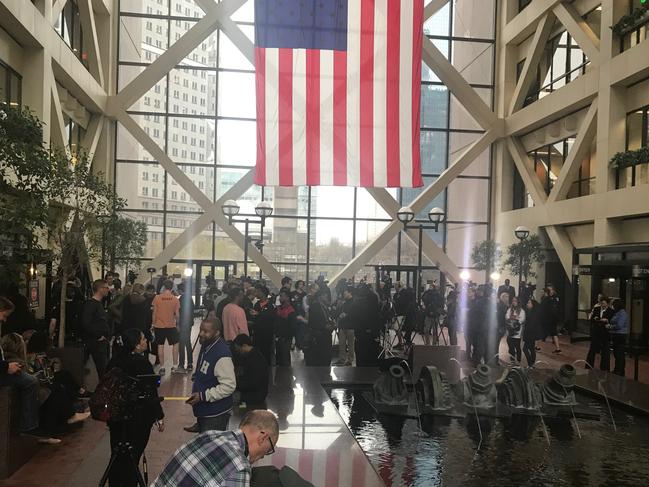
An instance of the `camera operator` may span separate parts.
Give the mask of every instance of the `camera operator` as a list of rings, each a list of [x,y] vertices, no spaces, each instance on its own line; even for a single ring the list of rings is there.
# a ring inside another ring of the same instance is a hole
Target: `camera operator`
[[[129,442],[132,448],[133,461],[138,464],[147,445],[152,427],[156,423],[160,433],[164,430],[164,415],[156,387],[139,380],[136,384],[137,392],[137,402],[130,419],[123,421],[109,421],[111,450],[117,448],[119,442]],[[117,339],[119,346],[107,369],[118,368],[131,378],[154,374],[153,368],[145,356],[148,349],[148,343],[142,331],[132,328],[124,331]],[[109,486],[129,487],[137,485],[136,473],[129,459],[119,455],[110,470],[109,479]]]

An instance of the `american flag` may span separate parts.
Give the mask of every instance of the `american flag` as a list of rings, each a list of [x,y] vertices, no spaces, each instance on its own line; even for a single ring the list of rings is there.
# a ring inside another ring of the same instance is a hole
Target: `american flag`
[[[301,186],[422,187],[420,151],[420,93],[423,14],[423,0],[255,0],[255,35],[257,122],[257,143],[256,184],[268,186]]]

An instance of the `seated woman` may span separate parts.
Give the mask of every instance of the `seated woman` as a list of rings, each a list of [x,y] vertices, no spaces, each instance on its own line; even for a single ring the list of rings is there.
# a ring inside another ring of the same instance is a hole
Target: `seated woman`
[[[68,425],[83,421],[89,417],[90,413],[77,413],[74,404],[74,399],[70,397],[65,389],[54,381],[51,365],[43,355],[38,361],[34,354],[27,354],[24,341],[21,335],[13,333],[2,338],[2,347],[6,356],[25,365],[23,373],[27,373],[39,379],[40,427],[49,434],[57,434],[63,432]]]
[[[157,389],[151,390],[138,380],[138,401],[131,418],[123,421],[113,421],[109,422],[111,450],[115,451],[120,442],[129,442],[132,448],[133,460],[137,465],[148,443],[152,426],[156,423],[160,433],[164,430],[164,415],[161,405],[161,400],[157,394]],[[115,354],[107,367],[108,372],[114,368],[119,368],[130,377],[135,378],[144,375],[154,375],[153,367],[147,359],[148,343],[142,331],[133,327],[122,332],[116,339],[117,346],[115,350]],[[130,461],[122,456],[118,456],[113,464],[109,474],[109,486],[129,487],[137,485],[137,477]]]

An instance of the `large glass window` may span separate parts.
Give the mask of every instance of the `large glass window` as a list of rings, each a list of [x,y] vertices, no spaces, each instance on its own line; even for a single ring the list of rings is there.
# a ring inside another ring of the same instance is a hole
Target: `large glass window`
[[[563,165],[575,141],[574,136],[543,146],[528,152],[528,161],[548,196],[558,179]],[[572,198],[589,195],[594,191],[596,155],[595,150],[595,143],[593,143],[580,164],[576,179],[572,182],[566,198]],[[526,190],[518,169],[514,167],[513,209],[519,209],[533,206],[532,198]]]
[[[636,150],[640,148],[649,146],[649,106],[627,113],[626,126],[627,130],[626,145],[626,150]],[[616,172],[617,187],[621,188],[649,183],[649,164],[645,163],[621,169]]]
[[[7,65],[0,60],[0,103],[6,103],[16,108],[22,104],[22,77]]]
[[[129,114],[211,202],[218,199],[255,165],[256,152],[254,67],[225,33],[217,29],[128,109]],[[382,232],[392,220],[366,189],[326,187],[276,188],[251,187],[239,200],[242,215],[254,215],[255,204],[262,199],[272,203],[274,211],[264,227],[265,255],[281,273],[311,280],[322,274],[330,278]],[[175,181],[131,135],[118,124],[116,155],[116,183],[118,194],[128,199],[128,214],[149,222],[150,241],[146,257],[152,259],[198,219],[204,210],[188,190]],[[447,4],[425,23],[424,32],[491,107],[492,103],[494,51],[495,1],[458,0]],[[174,0],[120,0],[118,86],[123,89],[187,32],[205,13],[193,2]],[[484,131],[425,64],[422,70],[421,151],[425,184],[432,184]],[[460,238],[484,238],[488,230],[491,150],[486,151],[418,216],[418,221],[426,221],[426,212],[435,205],[447,209],[450,224],[440,226],[439,233],[427,232],[445,249],[458,244]],[[243,254],[219,227],[211,225],[200,232],[174,259],[198,259],[242,262]],[[416,247],[409,239],[399,235],[369,263],[416,263]],[[254,0],[249,0],[231,17],[244,34],[253,40]],[[421,193],[421,189],[389,189],[389,193],[401,204],[408,204]],[[461,196],[464,191],[471,191],[471,205],[467,205]],[[261,228],[256,224],[250,226],[251,235],[258,238]],[[468,266],[464,257],[456,262]],[[464,227],[477,231],[459,231]]]

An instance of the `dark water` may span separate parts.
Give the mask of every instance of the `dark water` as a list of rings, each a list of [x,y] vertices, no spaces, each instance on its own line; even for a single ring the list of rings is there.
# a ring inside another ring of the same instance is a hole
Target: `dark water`
[[[476,418],[452,419],[429,417],[423,420],[422,427],[425,433],[420,433],[417,420],[376,414],[364,398],[361,390],[336,388],[330,391],[330,396],[350,429],[387,486],[539,486],[566,487],[570,486],[649,487],[649,418],[632,415],[622,410],[612,409],[618,431],[615,433],[606,405],[588,396],[578,396],[579,403],[589,405],[600,411],[600,421],[577,419],[581,439],[572,419],[545,419],[550,445],[546,439],[539,417],[517,416],[507,420],[481,419],[480,424],[484,438],[480,450],[476,450],[480,441]]]

